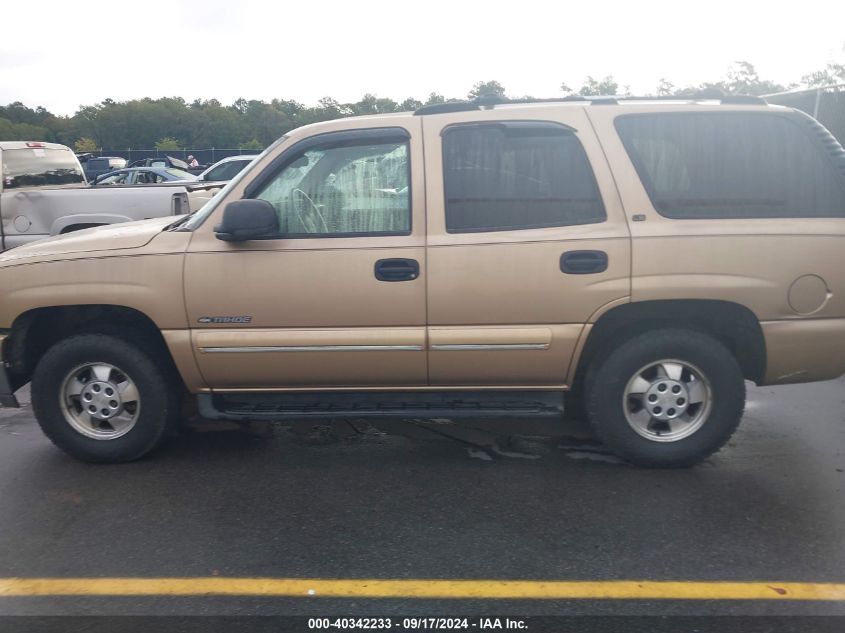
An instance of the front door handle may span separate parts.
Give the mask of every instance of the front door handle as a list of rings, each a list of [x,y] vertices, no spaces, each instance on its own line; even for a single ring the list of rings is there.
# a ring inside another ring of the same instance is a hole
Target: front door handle
[[[375,276],[379,281],[393,282],[402,281],[413,280],[419,277],[419,262],[413,259],[397,258],[391,258],[389,259],[381,259],[376,262],[374,270]]]
[[[608,256],[606,252],[595,250],[580,250],[564,252],[560,259],[560,268],[562,272],[569,274],[591,274],[603,272],[608,268]]]

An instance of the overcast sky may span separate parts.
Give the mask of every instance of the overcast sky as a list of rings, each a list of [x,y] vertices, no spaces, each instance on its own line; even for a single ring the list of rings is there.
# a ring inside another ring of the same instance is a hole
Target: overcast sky
[[[424,99],[431,91],[462,98],[475,81],[497,79],[510,95],[559,96],[561,81],[577,89],[585,75],[600,77],[610,74],[637,94],[653,90],[662,76],[681,86],[719,79],[735,60],[752,61],[762,77],[786,84],[834,60],[845,61],[845,1],[764,2],[711,0],[704,2],[626,0],[622,2],[449,1],[363,0],[276,1],[238,0],[150,1],[95,4],[65,0],[3,2],[0,44],[0,105],[19,100],[30,106],[42,105],[57,114],[72,114],[81,104],[146,97],[216,98],[227,105],[236,99],[293,99],[310,105],[326,95],[341,101],[357,101],[366,91],[401,101],[408,96]]]

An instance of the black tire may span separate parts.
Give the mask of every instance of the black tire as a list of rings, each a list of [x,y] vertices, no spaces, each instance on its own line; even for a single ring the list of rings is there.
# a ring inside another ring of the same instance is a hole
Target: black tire
[[[621,457],[638,466],[657,468],[686,467],[696,464],[717,451],[728,441],[742,419],[745,403],[745,386],[742,373],[735,359],[720,341],[702,332],[680,329],[666,329],[645,332],[598,356],[588,369],[585,380],[585,394],[588,420],[599,439]],[[642,437],[627,420],[625,391],[629,381],[644,367],[665,359],[673,359],[694,365],[710,383],[710,414],[702,417],[701,426],[690,435],[673,441],[659,441]]]
[[[63,451],[82,461],[101,463],[124,462],[135,460],[145,455],[158,446],[178,419],[181,406],[181,390],[173,372],[161,354],[157,354],[154,346],[136,344],[119,336],[102,334],[80,334],[59,342],[47,351],[36,367],[32,381],[32,405],[37,421],[48,438]],[[137,388],[140,406],[134,426],[124,435],[110,439],[94,439],[83,434],[72,426],[63,410],[61,393],[65,379],[74,369],[88,363],[106,363],[118,368],[131,378]]]

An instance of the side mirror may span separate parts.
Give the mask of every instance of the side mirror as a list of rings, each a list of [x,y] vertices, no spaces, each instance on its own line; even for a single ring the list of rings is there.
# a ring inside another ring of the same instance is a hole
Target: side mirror
[[[245,241],[278,234],[279,230],[278,218],[274,207],[266,200],[246,199],[231,202],[225,206],[222,223],[215,227],[215,234],[218,239],[225,241]]]

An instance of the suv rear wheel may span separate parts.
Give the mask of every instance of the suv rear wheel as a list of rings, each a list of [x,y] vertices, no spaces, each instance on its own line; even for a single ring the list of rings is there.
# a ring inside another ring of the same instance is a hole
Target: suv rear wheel
[[[597,436],[620,456],[637,465],[648,467],[680,467],[693,465],[720,449],[728,440],[741,420],[745,401],[745,386],[741,371],[734,357],[718,340],[701,332],[677,329],[649,331],[631,339],[599,358],[588,370],[585,381],[587,416]]]
[[[140,458],[159,444],[179,413],[179,386],[148,346],[142,347],[116,336],[100,334],[85,334],[72,337],[60,342],[47,351],[36,368],[32,382],[32,403],[37,420],[48,438],[64,451],[76,458],[91,462],[123,462]]]

